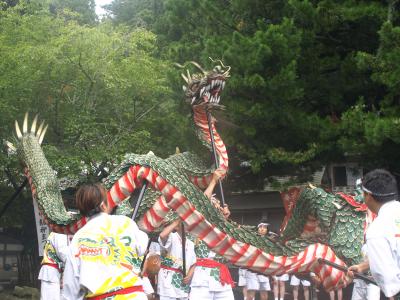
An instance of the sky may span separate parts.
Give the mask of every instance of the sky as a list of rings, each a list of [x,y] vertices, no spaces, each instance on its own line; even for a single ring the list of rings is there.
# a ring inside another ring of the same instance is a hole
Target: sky
[[[114,0],[95,0],[96,4],[96,14],[99,16],[104,14],[106,12],[100,7],[103,5],[111,3]]]

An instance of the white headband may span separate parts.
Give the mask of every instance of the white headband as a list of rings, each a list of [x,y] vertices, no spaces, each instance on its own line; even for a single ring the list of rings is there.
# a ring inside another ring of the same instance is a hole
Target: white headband
[[[363,191],[364,191],[372,195],[377,196],[383,197],[388,196],[393,196],[398,194],[395,192],[384,194],[375,193],[366,188],[363,184],[361,187]]]

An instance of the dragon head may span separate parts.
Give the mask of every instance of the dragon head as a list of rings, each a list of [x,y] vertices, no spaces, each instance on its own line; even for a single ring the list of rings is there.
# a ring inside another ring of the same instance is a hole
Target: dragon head
[[[225,65],[219,60],[217,65],[210,71],[206,71],[197,63],[193,61],[189,62],[191,64],[201,71],[200,72],[192,74],[191,75],[188,69],[186,75],[182,73],[181,75],[187,84],[182,87],[185,93],[186,100],[192,105],[209,104],[218,105],[220,100],[220,94],[224,88],[226,80],[230,75],[230,67]],[[177,65],[183,68],[185,66]],[[213,62],[215,61],[210,58]]]

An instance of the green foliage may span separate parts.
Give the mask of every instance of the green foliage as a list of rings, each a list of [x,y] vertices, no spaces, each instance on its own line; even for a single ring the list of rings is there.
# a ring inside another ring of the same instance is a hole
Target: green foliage
[[[372,1],[295,1],[211,1],[207,0],[193,1],[171,0],[165,2],[163,16],[157,19],[151,27],[164,47],[162,53],[170,59],[179,61],[196,60],[205,65],[208,57],[222,58],[225,64],[232,66],[232,76],[227,85],[227,91],[223,96],[223,102],[228,106],[229,118],[236,124],[240,124],[240,130],[230,131],[228,139],[233,142],[228,151],[237,153],[240,160],[250,160],[253,172],[261,172],[272,165],[303,165],[340,160],[350,154],[355,155],[361,160],[372,152],[366,147],[361,146],[365,138],[372,146],[381,147],[387,139],[396,144],[394,124],[381,119],[383,115],[397,110],[380,84],[385,80],[391,86],[397,86],[396,73],[392,73],[383,80],[381,73],[371,74],[371,65],[382,67],[374,56],[386,49],[396,52],[397,37],[389,35],[387,26],[382,26],[388,18],[388,8],[384,3]],[[364,113],[369,113],[372,108],[371,103],[375,104],[377,118],[386,125],[366,129],[362,135],[347,133],[351,116],[360,100],[368,105]],[[386,59],[394,72],[396,64],[390,65],[389,61],[397,61],[385,50]],[[362,57],[369,60],[363,62],[369,69],[362,68]],[[388,38],[382,39],[385,31]],[[385,130],[384,134],[379,134],[380,130]],[[394,13],[391,18],[397,19]]]
[[[169,82],[171,64],[156,57],[156,39],[154,34],[143,29],[131,30],[124,26],[115,27],[108,21],[92,27],[81,25],[79,20],[72,18],[68,15],[55,14],[46,6],[38,6],[34,4],[21,3],[21,4],[0,12],[0,89],[1,139],[10,140],[13,130],[14,119],[21,122],[26,111],[30,111],[30,122],[36,113],[49,124],[43,147],[50,163],[57,172],[59,177],[79,177],[84,180],[99,180],[98,175],[102,167],[113,168],[126,152],[145,153],[151,150],[158,155],[165,157],[174,153],[177,145],[183,150],[191,147],[185,137],[189,135],[190,129],[188,120],[180,114],[181,99],[174,99]],[[6,174],[4,167],[0,172],[1,182],[7,195],[13,191],[9,187],[12,180],[21,181],[20,173]],[[21,172],[21,167],[2,152],[0,160],[9,164],[9,169]],[[5,195],[0,202],[0,207],[7,200]]]
[[[227,106],[225,118],[230,122],[220,122],[222,134],[232,156],[233,172],[237,172],[241,161],[249,161],[253,172],[261,176],[293,166],[307,168],[351,157],[371,167],[387,167],[395,171],[400,171],[399,142],[400,42],[399,15],[394,2],[371,1],[255,0],[176,0],[114,1],[106,7],[110,18],[97,24],[92,0],[38,0],[2,3],[0,13],[0,88],[1,138],[8,139],[14,119],[21,119],[25,110],[40,114],[50,125],[45,147],[46,153],[60,175],[76,176],[84,169],[95,178],[100,166],[112,168],[125,152],[146,152],[151,150],[162,157],[172,153],[178,145],[182,151],[198,149],[187,118],[188,110],[182,103],[181,81],[171,62],[197,61],[206,68],[213,66],[208,57],[221,60],[232,67],[231,76],[222,97],[222,104]],[[13,170],[15,163],[2,155],[1,162],[7,161]],[[3,183],[10,180],[2,170]]]

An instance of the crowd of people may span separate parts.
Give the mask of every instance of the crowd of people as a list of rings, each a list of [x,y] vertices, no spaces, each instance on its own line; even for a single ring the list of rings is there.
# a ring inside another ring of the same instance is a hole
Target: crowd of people
[[[111,214],[113,210],[108,206],[106,189],[100,184],[88,184],[81,187],[76,194],[76,205],[82,215],[90,217],[89,222],[73,236],[51,233],[47,241],[39,277],[41,281],[41,300],[124,299],[194,300],[199,299],[222,300],[234,300],[233,288],[235,284],[223,258],[210,250],[204,242],[187,234],[185,226],[178,218],[163,227],[156,241],[151,241],[146,233],[140,230],[134,221],[129,217]],[[346,285],[354,280],[353,300],[366,299],[371,300],[380,299],[381,290],[387,297],[395,297],[400,290],[400,206],[396,179],[389,172],[382,170],[374,170],[363,177],[362,184],[366,206],[378,216],[367,230],[363,251],[364,261],[358,265],[350,266],[346,275]],[[238,286],[243,290],[243,300],[254,300],[259,292],[259,299],[266,300],[272,291],[275,300],[289,299],[285,290],[289,279],[289,274],[270,277],[245,269],[239,269]],[[312,280],[292,275],[289,283],[292,293],[291,299],[310,299]],[[212,194],[215,186],[223,174],[218,169],[204,193],[215,205],[226,219],[230,214],[228,206],[220,207]],[[257,227],[259,236],[274,238],[267,222],[263,221]],[[370,272],[377,285],[369,284],[358,278],[356,274]],[[342,290],[337,290],[337,299],[342,300]],[[335,299],[335,292],[331,291],[329,299]],[[299,298],[300,284],[304,294]],[[316,274],[310,273],[308,278],[314,278]],[[143,256],[147,258],[143,264]]]

